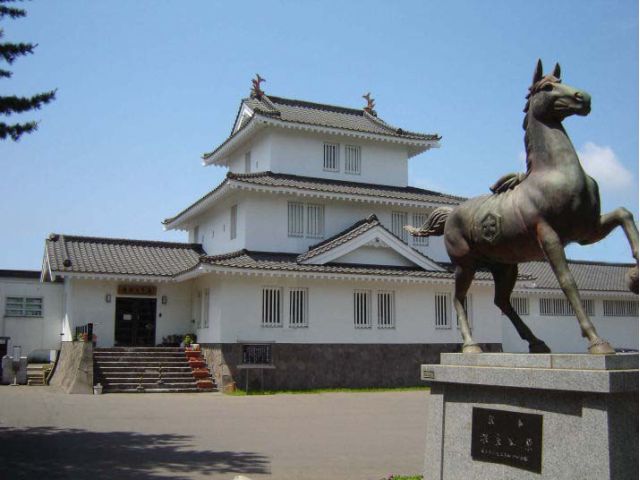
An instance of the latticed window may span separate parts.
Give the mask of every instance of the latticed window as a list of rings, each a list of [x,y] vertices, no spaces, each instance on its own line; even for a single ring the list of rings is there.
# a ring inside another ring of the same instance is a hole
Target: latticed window
[[[308,288],[291,288],[289,291],[289,327],[308,327]]]
[[[574,316],[575,314],[574,310],[569,301],[564,298],[540,298],[540,315],[545,316]],[[587,315],[595,315],[595,305],[593,299],[581,299],[582,305]]]
[[[210,300],[210,288],[205,288],[204,291],[202,301],[203,302],[202,309],[202,328],[209,328],[209,324],[210,306],[209,302]]]
[[[428,216],[427,214],[417,213],[412,214],[412,225],[417,228],[422,227],[427,220]],[[417,246],[428,246],[429,242],[429,237],[419,237],[415,236],[417,237],[413,237],[413,244]]]
[[[354,293],[354,326],[357,328],[371,328],[371,291],[367,290],[356,290]]]
[[[638,302],[634,300],[603,300],[603,310],[604,316],[636,317],[638,316]]]
[[[237,236],[237,205],[235,205],[231,207],[230,216],[230,239],[232,240],[236,238]]]
[[[309,238],[322,238],[324,235],[324,205],[308,204],[306,209],[307,215],[307,225],[306,236]]]
[[[325,143],[324,146],[324,161],[323,166],[325,171],[339,171],[340,168],[339,163],[339,144]]]
[[[395,296],[393,291],[377,291],[377,324],[378,328],[395,328]]]
[[[280,327],[282,324],[282,289],[279,287],[263,287],[262,292],[262,326],[271,327]]]
[[[41,317],[43,314],[43,299],[40,297],[6,297],[5,310],[5,316],[12,317]]]
[[[451,297],[450,293],[435,293],[435,328],[450,328],[450,313]]]
[[[304,204],[295,202],[288,202],[288,236],[293,237],[304,237]]]
[[[408,232],[404,228],[408,223],[408,216],[407,212],[392,212],[391,230],[393,234],[400,238],[403,242],[408,243]]]
[[[510,301],[512,306],[517,314],[521,316],[529,315],[529,298],[525,297],[511,297]]]
[[[361,146],[347,145],[345,147],[345,173],[350,174],[355,174],[359,175],[361,172]]]
[[[251,171],[251,151],[249,151],[245,153],[244,157],[245,169],[245,173],[250,173]]]

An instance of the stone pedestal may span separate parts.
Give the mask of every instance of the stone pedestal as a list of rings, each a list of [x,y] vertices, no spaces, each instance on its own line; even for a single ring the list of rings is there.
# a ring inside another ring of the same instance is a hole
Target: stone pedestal
[[[617,480],[638,478],[638,354],[599,355],[575,354],[442,354],[440,365],[421,365],[421,377],[431,385],[427,418],[427,434],[424,477],[429,480],[490,479],[572,479]]]

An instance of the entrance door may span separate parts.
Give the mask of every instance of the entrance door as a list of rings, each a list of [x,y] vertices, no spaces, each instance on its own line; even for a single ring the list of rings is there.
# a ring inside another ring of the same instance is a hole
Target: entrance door
[[[116,297],[116,304],[115,335],[115,342],[116,346],[154,346],[155,342],[156,298],[140,298]]]

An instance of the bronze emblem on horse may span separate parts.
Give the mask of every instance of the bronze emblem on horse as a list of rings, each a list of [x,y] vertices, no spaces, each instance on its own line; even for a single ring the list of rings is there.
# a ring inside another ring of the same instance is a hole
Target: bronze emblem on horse
[[[491,271],[495,284],[495,304],[511,321],[522,339],[526,340],[532,353],[551,352],[546,344],[535,336],[511,306],[510,297],[518,276],[518,263],[545,259],[549,262],[561,288],[574,310],[583,335],[589,342],[589,353],[615,353],[610,344],[601,338],[583,308],[575,281],[567,264],[564,247],[573,241],[583,245],[599,242],[618,226],[623,227],[637,265],[629,271],[629,288],[638,294],[638,231],[630,211],[622,207],[602,216],[597,182],[585,173],[574,148],[561,122],[570,115],[587,116],[591,109],[591,98],[588,93],[562,83],[560,67],[557,63],[552,74],[544,75],[540,59],[537,64],[524,111],[526,159],[526,173],[506,174],[491,187],[493,194],[473,198],[454,208],[444,207],[435,209],[421,228],[405,227],[413,236],[444,236],[446,249],[455,267],[455,294],[454,303],[463,339],[463,353],[478,353],[482,351],[472,337],[463,303],[477,269],[486,268]]]

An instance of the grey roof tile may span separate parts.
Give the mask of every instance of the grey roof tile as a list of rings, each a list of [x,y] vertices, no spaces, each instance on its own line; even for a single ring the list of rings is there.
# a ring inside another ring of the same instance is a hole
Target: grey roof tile
[[[596,291],[629,292],[626,282],[625,275],[634,264],[595,262],[571,260],[567,262],[576,282],[579,290]],[[535,289],[560,289],[558,282],[548,262],[540,261],[519,264],[519,272],[533,278],[532,282],[535,284]]]

